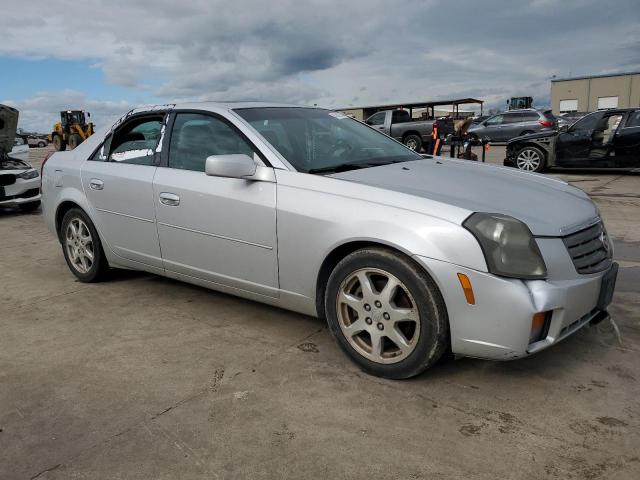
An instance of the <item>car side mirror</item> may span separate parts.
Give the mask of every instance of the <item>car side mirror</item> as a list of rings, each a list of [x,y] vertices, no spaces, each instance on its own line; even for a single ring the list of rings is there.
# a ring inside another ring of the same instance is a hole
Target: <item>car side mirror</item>
[[[251,178],[256,172],[257,168],[257,164],[252,158],[245,154],[227,154],[225,155],[212,155],[206,158],[205,169],[205,175],[212,176],[234,178]]]
[[[562,132],[564,133],[568,131],[569,127],[568,125],[564,125],[560,126],[558,130],[560,131],[558,132]]]

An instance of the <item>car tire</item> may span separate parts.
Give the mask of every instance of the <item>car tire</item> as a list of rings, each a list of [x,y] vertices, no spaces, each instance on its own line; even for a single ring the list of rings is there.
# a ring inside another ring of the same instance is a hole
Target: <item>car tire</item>
[[[60,238],[65,259],[70,270],[80,281],[88,283],[101,281],[106,277],[109,267],[96,229],[92,221],[84,211],[78,208],[72,208],[65,214],[61,223]]]
[[[75,149],[81,142],[82,144],[82,138],[77,134],[72,134],[69,136],[69,140],[68,142],[69,146],[71,149]]]
[[[24,203],[19,206],[20,210],[24,213],[28,213],[33,212],[39,208],[41,204],[40,200],[36,201],[27,203]]]
[[[53,137],[53,141],[54,147],[56,151],[62,151],[66,150],[66,143],[60,135],[54,135]]]
[[[413,150],[419,153],[422,149],[422,141],[419,135],[411,134],[405,137],[403,141],[404,145]]]
[[[546,161],[544,152],[540,148],[530,145],[526,145],[516,152],[514,164],[519,170],[539,173],[545,170]]]
[[[46,143],[44,142],[40,142],[37,144],[39,148],[44,148],[46,145]]]
[[[393,251],[383,248],[365,248],[351,253],[336,265],[328,280],[324,301],[328,326],[337,343],[350,359],[368,374],[391,379],[405,379],[419,374],[437,362],[449,346],[449,327],[446,307],[440,291],[431,277],[411,260]]]

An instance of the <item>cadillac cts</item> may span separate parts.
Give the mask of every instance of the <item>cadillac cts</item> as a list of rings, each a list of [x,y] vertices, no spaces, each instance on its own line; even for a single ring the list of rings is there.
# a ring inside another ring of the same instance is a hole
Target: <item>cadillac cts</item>
[[[106,132],[95,135],[72,151],[56,153],[45,163],[43,177],[44,214],[49,227],[59,239],[70,271],[83,282],[95,282],[111,267],[143,270],[325,319],[342,350],[367,373],[390,378],[410,378],[434,364],[444,352],[489,359],[513,359],[533,354],[556,343],[590,323],[606,319],[617,275],[610,241],[596,207],[583,192],[560,181],[507,168],[422,156],[383,134],[344,115],[323,109],[264,104],[197,103],[149,107],[131,111]]]

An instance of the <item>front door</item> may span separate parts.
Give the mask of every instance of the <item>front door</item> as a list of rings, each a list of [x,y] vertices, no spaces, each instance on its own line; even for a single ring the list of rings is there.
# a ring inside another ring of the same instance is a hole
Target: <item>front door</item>
[[[477,132],[480,137],[484,138],[484,137],[488,138],[492,141],[501,141],[502,135],[501,130],[503,126],[504,116],[502,115],[496,115],[486,120],[483,125],[484,128]]]
[[[88,160],[82,165],[81,172],[82,183],[93,212],[93,217],[99,231],[112,251],[118,256],[151,267],[162,268],[162,263],[156,226],[153,190],[153,178],[156,171],[155,159],[156,155],[155,150],[160,135],[164,114],[160,113],[132,118],[117,129],[105,141],[102,147]]]
[[[153,187],[157,211],[158,230],[164,266],[167,271],[221,285],[269,296],[277,296],[278,282],[276,225],[276,184],[241,179],[207,176],[204,172],[206,158],[211,155],[234,154],[246,154],[260,160],[250,143],[225,120],[211,113],[176,113],[171,134],[166,164],[158,168]]]
[[[589,154],[592,146],[593,134],[596,129],[601,122],[603,117],[603,112],[594,112],[584,117],[578,121],[567,130],[559,132],[556,143],[556,165],[562,167],[585,167],[589,165]]]

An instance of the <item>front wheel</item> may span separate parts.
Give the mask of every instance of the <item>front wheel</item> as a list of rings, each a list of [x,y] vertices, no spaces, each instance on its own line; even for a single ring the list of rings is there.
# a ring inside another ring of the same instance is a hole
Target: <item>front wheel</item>
[[[54,147],[56,151],[64,151],[66,148],[66,143],[60,135],[54,135],[53,140]]]
[[[61,238],[64,256],[70,270],[80,281],[89,283],[100,281],[105,277],[108,270],[108,264],[104,254],[98,234],[92,222],[85,212],[74,207],[66,213],[62,221],[61,230]]]
[[[417,135],[411,134],[406,137],[403,142],[408,148],[417,152],[420,152],[422,148],[422,142],[421,138]]]
[[[69,136],[69,146],[71,149],[75,149],[82,141],[82,139],[79,134],[74,133]]]
[[[367,248],[355,252],[347,256],[336,266],[329,279],[325,297],[325,309],[330,330],[340,347],[361,369],[370,374],[391,379],[402,379],[417,375],[436,363],[448,347],[448,319],[443,299],[434,281],[421,269],[410,260],[389,250],[381,248]]]
[[[525,146],[518,151],[516,155],[516,159],[515,163],[517,168],[524,171],[535,172],[542,172],[545,167],[545,157],[543,152],[540,148],[533,146]]]

